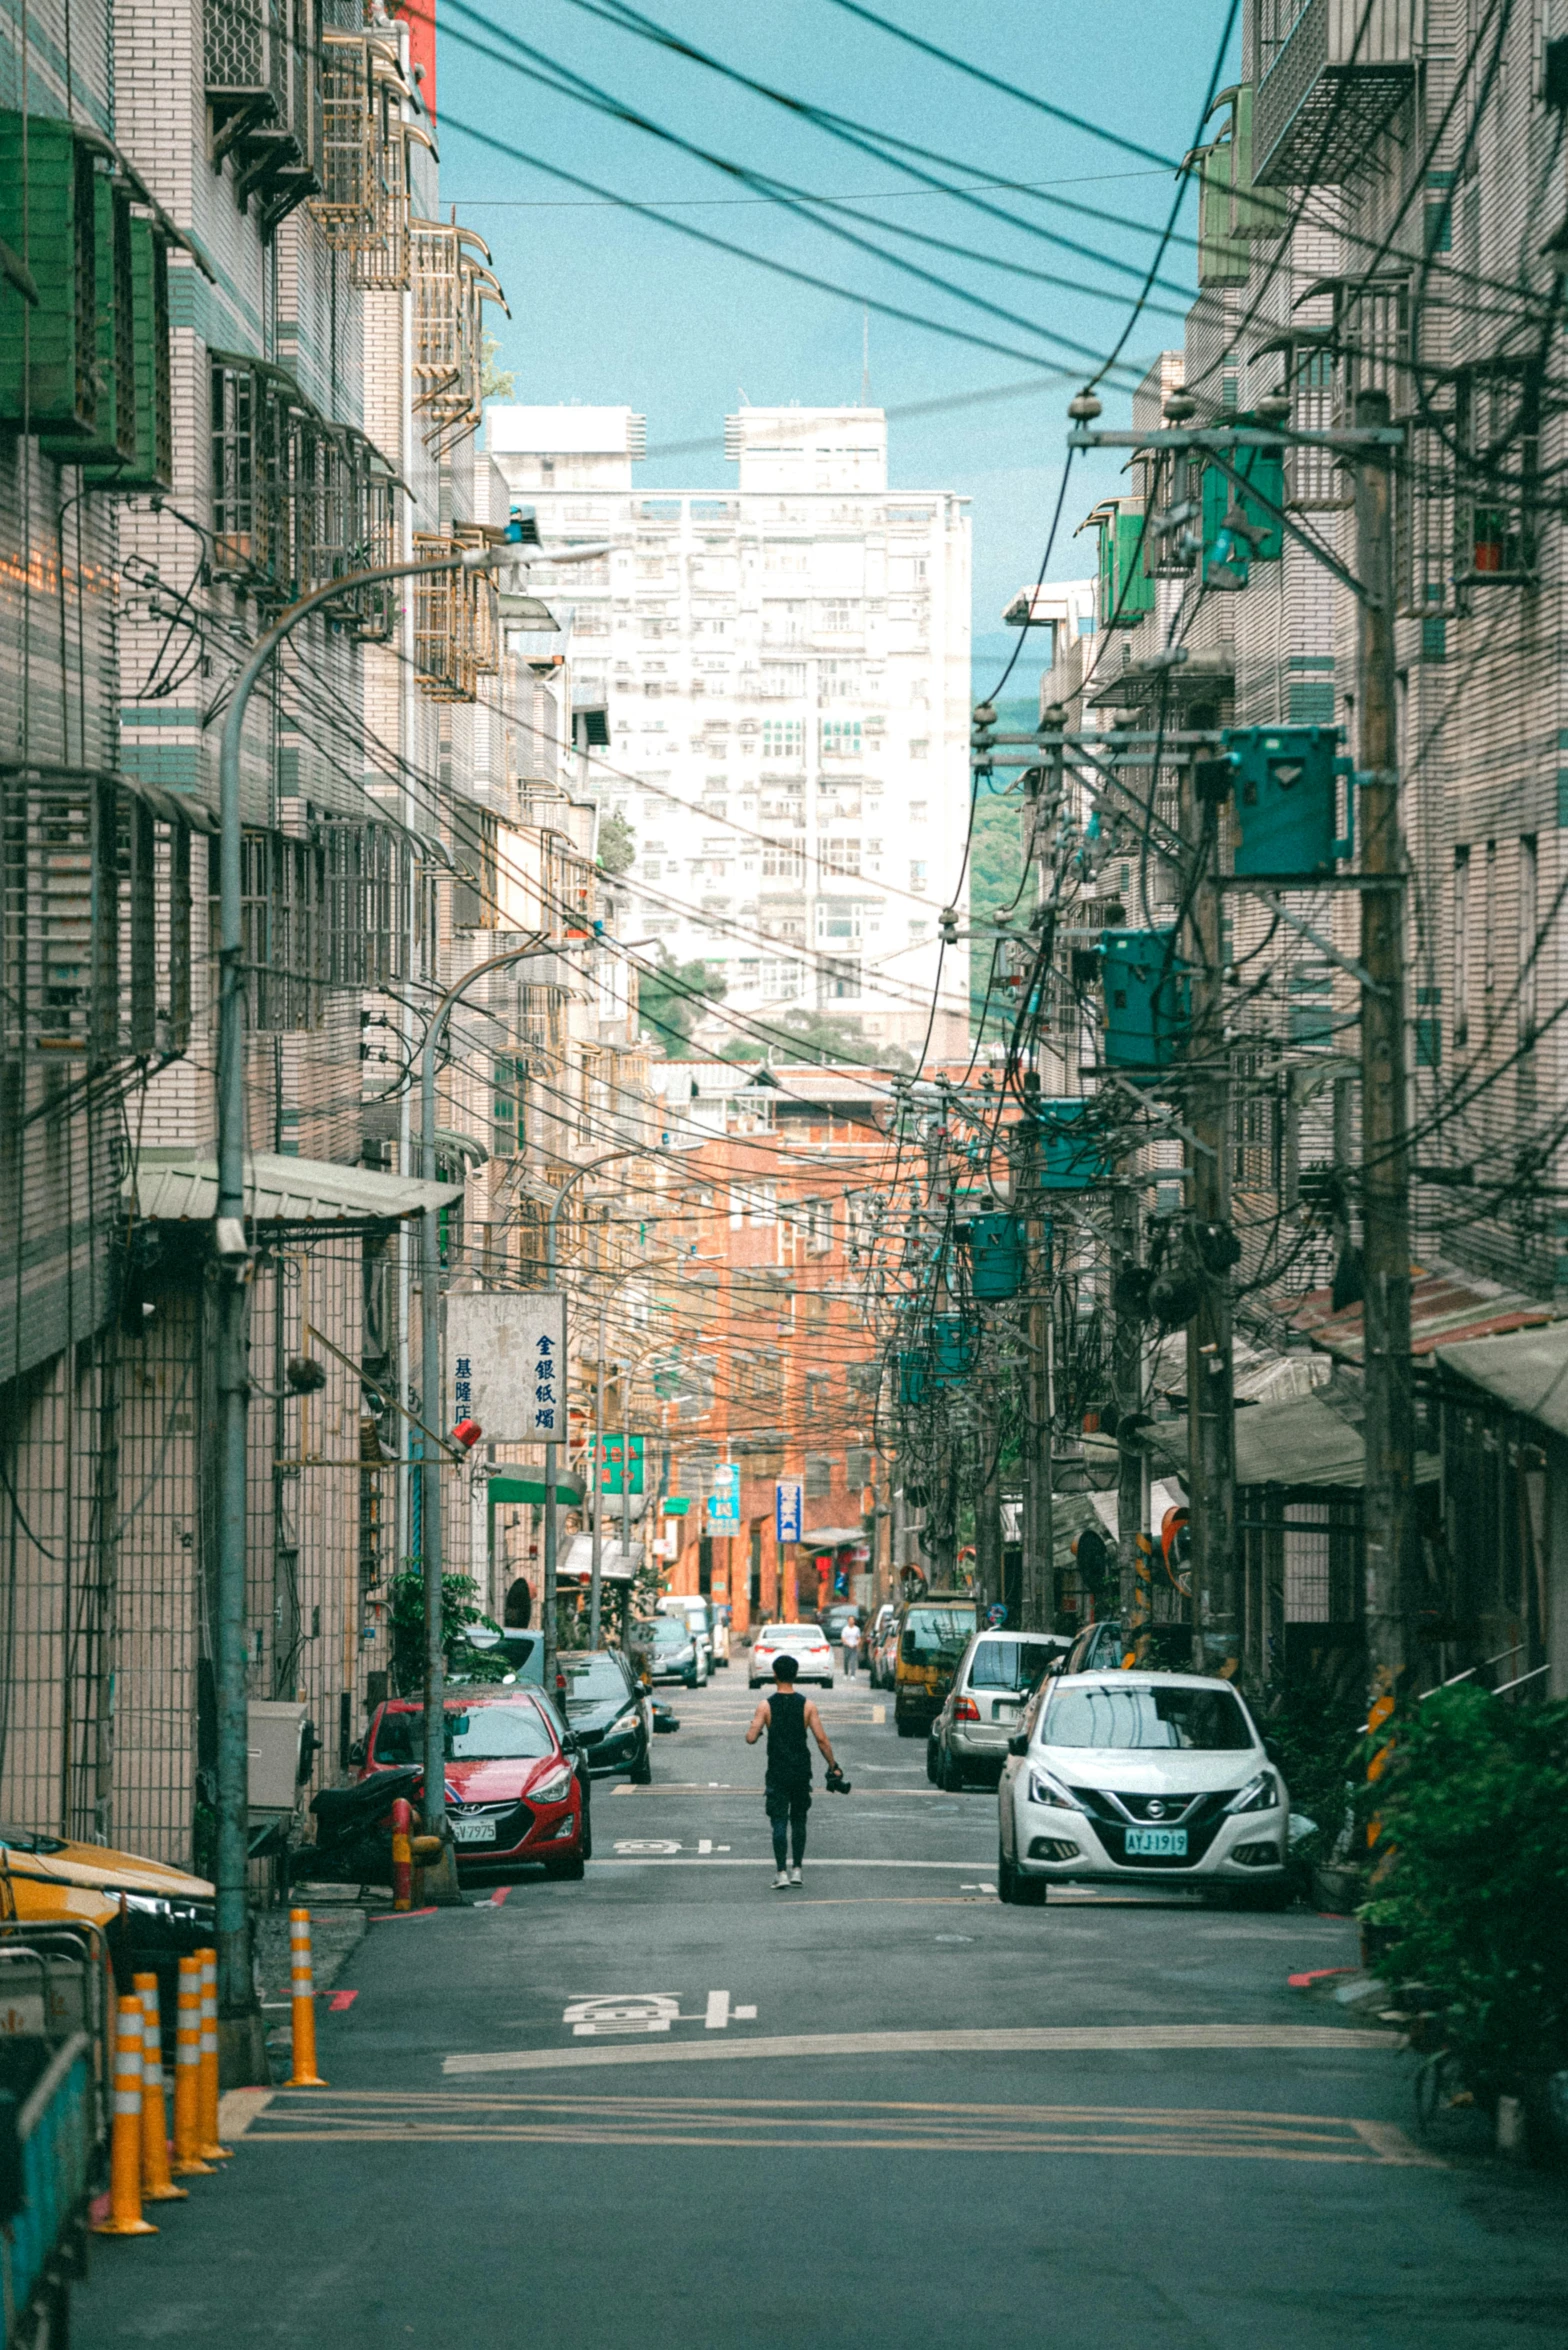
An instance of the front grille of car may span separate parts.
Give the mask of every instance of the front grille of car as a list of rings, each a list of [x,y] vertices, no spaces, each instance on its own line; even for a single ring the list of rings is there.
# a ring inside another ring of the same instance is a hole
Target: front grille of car
[[[1107,1791],[1074,1787],[1073,1794],[1093,1820],[1100,1840],[1113,1863],[1140,1870],[1180,1870],[1192,1867],[1205,1856],[1217,1833],[1232,1790],[1221,1790],[1190,1797],[1114,1797]],[[1122,1804],[1130,1811],[1138,1804],[1146,1806],[1140,1817],[1146,1819],[1149,1801],[1169,1802],[1173,1807],[1163,1820],[1148,1822],[1153,1826],[1179,1826],[1187,1832],[1186,1854],[1127,1854],[1124,1841],[1129,1822],[1118,1807]],[[1186,1807],[1178,1814],[1174,1808],[1179,1802]]]
[[[1244,1866],[1253,1867],[1276,1866],[1280,1865],[1280,1852],[1278,1844],[1272,1841],[1241,1844],[1232,1850],[1231,1859]]]
[[[521,1802],[475,1802],[452,1807],[467,1817],[493,1816],[496,1824],[494,1849],[509,1850],[521,1843],[533,1825],[535,1816],[531,1806]],[[488,1848],[484,1845],[464,1845],[457,1848],[461,1857],[479,1858]]]

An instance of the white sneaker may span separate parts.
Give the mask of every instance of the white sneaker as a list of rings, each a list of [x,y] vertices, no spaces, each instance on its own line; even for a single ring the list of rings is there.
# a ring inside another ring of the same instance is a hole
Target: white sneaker
[[[788,1873],[781,1868],[775,1876],[773,1883],[773,1890],[786,1889],[791,1881]]]
[[[801,1886],[803,1882],[802,1869],[798,1865],[790,1869],[788,1873],[788,1884],[793,1887]]]

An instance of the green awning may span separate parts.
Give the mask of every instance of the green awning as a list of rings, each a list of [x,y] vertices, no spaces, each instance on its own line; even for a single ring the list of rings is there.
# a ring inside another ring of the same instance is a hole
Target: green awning
[[[535,1475],[524,1473],[490,1478],[486,1492],[491,1505],[506,1503],[542,1503],[547,1497],[542,1471]],[[554,1488],[557,1504],[573,1507],[579,1506],[583,1498],[582,1481],[558,1475]]]

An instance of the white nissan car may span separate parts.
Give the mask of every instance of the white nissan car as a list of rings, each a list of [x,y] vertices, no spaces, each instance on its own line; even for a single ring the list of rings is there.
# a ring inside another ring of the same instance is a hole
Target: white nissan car
[[[797,1663],[797,1682],[816,1682],[825,1689],[834,1686],[834,1652],[821,1628],[815,1625],[788,1625],[772,1624],[761,1627],[750,1651],[749,1686],[754,1689],[773,1679],[773,1659],[780,1655],[791,1655]]]
[[[1050,1881],[1195,1889],[1238,1906],[1270,1908],[1287,1904],[1288,1793],[1242,1698],[1227,1682],[1200,1676],[1119,1671],[1048,1678],[1010,1744],[999,1787],[998,1893],[1003,1902],[1035,1906],[1046,1900]]]

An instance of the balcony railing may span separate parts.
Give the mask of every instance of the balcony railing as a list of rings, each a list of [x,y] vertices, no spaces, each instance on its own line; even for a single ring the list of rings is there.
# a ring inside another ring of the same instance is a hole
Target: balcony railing
[[[1424,34],[1424,0],[1308,0],[1291,18],[1280,0],[1260,10],[1260,17],[1284,24],[1283,36],[1270,46],[1265,31],[1253,117],[1254,177],[1262,185],[1340,184],[1366,163],[1369,144],[1384,130],[1412,87]]]

